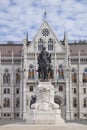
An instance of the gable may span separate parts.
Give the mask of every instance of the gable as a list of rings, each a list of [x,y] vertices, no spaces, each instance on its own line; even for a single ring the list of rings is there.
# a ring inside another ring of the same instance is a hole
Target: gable
[[[38,52],[38,45],[41,41],[44,47],[45,46],[48,52],[48,43],[50,39],[53,41],[53,47],[54,49],[52,50],[60,53],[63,53],[65,51],[63,46],[62,43],[61,44],[59,40],[58,40],[53,32],[46,21],[44,21],[36,35],[35,35],[34,39],[31,44],[29,48],[29,52],[31,49],[33,52],[34,44],[36,47]]]

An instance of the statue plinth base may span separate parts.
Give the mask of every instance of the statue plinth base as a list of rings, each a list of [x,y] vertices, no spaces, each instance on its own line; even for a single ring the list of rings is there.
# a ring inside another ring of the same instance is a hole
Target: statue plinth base
[[[54,111],[44,111],[30,110],[30,114],[27,116],[26,123],[27,123],[31,125],[63,125],[64,124],[64,120],[62,119],[60,114],[60,110],[58,111],[57,109],[57,113]]]
[[[59,105],[54,102],[54,86],[49,82],[40,82],[36,88],[36,103],[35,103],[32,105],[30,110],[29,111],[28,115],[26,119],[26,123],[28,123],[34,125],[57,125],[63,123],[64,123],[64,121],[61,117],[61,113],[59,107]]]

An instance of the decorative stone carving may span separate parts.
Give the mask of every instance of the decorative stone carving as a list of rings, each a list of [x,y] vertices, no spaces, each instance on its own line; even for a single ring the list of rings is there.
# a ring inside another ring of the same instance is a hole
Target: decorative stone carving
[[[32,122],[32,124],[41,125],[41,124],[48,125],[50,124],[51,125],[58,123],[58,120],[60,124],[60,120],[62,122],[64,122],[60,115],[60,112],[59,105],[54,102],[54,86],[49,82],[39,82],[39,83],[36,88],[36,103],[32,104],[31,107],[29,115],[29,117],[27,117],[26,121],[27,123]]]
[[[31,108],[34,108],[38,110],[47,110],[58,109],[59,108],[58,104],[54,103],[54,88],[51,84],[50,82],[40,82],[38,86],[37,87],[37,97],[36,95],[37,99],[36,103],[31,106]]]

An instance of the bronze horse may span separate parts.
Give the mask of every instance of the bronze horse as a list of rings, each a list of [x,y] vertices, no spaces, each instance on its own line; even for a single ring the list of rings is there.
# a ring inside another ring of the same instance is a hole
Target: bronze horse
[[[39,79],[44,80],[42,81],[48,80],[48,74],[51,70],[51,64],[50,66],[51,62],[51,55],[49,53],[45,51],[45,47],[44,46],[41,52],[38,57],[38,62],[39,68],[38,66]]]

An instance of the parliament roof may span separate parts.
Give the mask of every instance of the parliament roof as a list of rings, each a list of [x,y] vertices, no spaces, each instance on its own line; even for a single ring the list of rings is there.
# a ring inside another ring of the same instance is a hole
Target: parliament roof
[[[1,56],[4,56],[9,57],[7,56],[12,56],[12,52],[15,58],[16,57],[20,57],[22,52],[23,46],[23,42],[11,42],[11,41],[6,43],[0,42],[1,44],[0,43],[0,48]],[[77,56],[80,51],[80,55],[83,56],[87,56],[87,43],[85,42],[77,42],[79,43],[73,42],[74,43],[70,42],[69,41],[70,55],[73,56]],[[28,42],[29,44],[30,46],[30,42]]]

